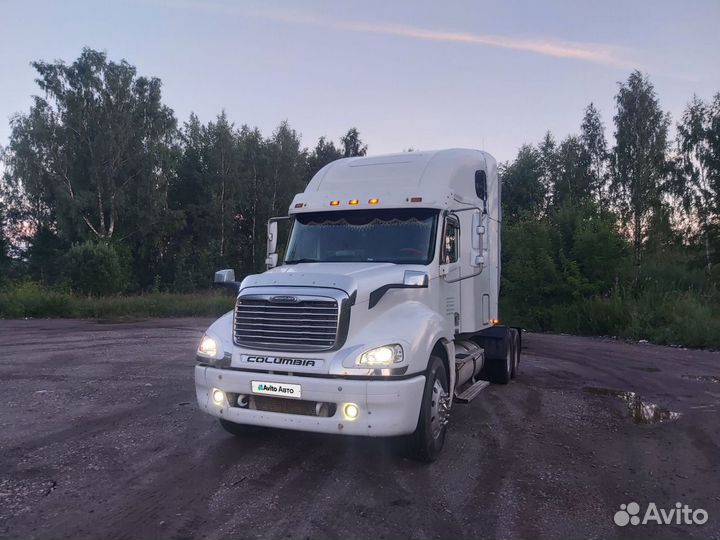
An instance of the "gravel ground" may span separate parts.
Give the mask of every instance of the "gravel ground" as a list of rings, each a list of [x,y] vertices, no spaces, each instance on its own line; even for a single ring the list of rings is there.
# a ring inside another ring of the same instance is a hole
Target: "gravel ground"
[[[491,386],[469,405],[454,405],[444,454],[435,464],[425,465],[403,458],[391,441],[261,429],[247,438],[234,438],[223,431],[214,419],[197,411],[193,386],[194,347],[209,319],[161,319],[118,323],[80,320],[0,321],[0,538],[344,538],[363,539],[436,538],[720,538],[720,353],[567,336],[526,334],[519,378],[507,386]],[[615,525],[612,519],[620,504],[640,503],[640,518],[650,502],[668,511],[678,502],[706,510],[709,517],[706,525]]]

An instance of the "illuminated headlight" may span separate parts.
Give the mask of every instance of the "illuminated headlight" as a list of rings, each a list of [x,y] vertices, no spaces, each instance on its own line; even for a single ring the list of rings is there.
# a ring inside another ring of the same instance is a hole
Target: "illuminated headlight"
[[[401,345],[397,344],[393,344],[374,348],[364,353],[357,359],[356,363],[358,366],[375,367],[384,367],[393,365],[393,364],[402,362],[404,358],[403,349]]]
[[[209,335],[204,335],[198,347],[197,354],[204,357],[212,358],[216,358],[219,350],[219,346],[216,340],[208,336]]]

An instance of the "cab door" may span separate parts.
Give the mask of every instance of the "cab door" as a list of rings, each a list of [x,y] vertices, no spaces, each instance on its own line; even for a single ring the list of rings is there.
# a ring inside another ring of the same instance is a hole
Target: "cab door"
[[[460,249],[460,236],[461,232],[460,221],[457,215],[451,213],[445,216],[441,241],[439,273],[440,277],[440,310],[444,312],[449,325],[459,332],[460,314],[460,284],[461,272]]]

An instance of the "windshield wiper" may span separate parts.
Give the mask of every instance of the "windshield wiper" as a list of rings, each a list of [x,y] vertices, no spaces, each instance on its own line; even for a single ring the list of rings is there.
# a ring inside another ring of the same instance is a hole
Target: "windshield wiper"
[[[310,258],[300,258],[302,259],[291,260],[287,260],[283,263],[285,264],[289,264],[308,263],[315,263],[320,262],[319,260]]]

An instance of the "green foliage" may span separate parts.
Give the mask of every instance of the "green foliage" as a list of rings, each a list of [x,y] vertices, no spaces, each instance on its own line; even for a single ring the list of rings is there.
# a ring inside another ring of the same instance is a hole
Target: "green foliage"
[[[537,146],[524,145],[513,162],[501,165],[504,218],[501,317],[530,329],[616,336],[698,346],[718,346],[720,333],[720,302],[715,247],[720,229],[720,198],[717,193],[720,177],[720,93],[710,105],[696,98],[690,103],[678,128],[678,157],[670,168],[667,139],[669,117],[662,112],[651,82],[639,72],[633,72],[618,92],[614,149],[610,155],[599,111],[592,104],[586,108],[579,136],[570,135],[558,145],[549,132]]]
[[[11,122],[12,129],[9,146],[9,181],[22,189],[35,208],[33,217],[38,225],[57,230],[62,239],[69,242],[103,239],[136,234],[147,237],[163,210],[163,199],[172,156],[172,141],[175,131],[175,120],[171,110],[161,102],[161,83],[159,79],[138,77],[135,68],[124,61],[117,63],[108,61],[104,53],[86,48],[73,64],[37,62],[32,64],[38,74],[37,82],[44,95],[36,98],[28,114],[15,116]]]
[[[230,295],[217,293],[189,294],[153,293],[143,295],[102,297],[82,296],[47,288],[38,283],[28,281],[17,284],[10,288],[0,289],[0,318],[48,317],[69,318],[101,318],[201,316],[216,317],[231,310],[235,299]]]
[[[1,317],[44,316],[104,317],[164,315],[216,315],[231,308],[229,296],[183,294],[209,287],[214,270],[233,267],[239,277],[264,270],[266,223],[272,217],[285,215],[294,197],[323,166],[339,158],[366,155],[367,147],[354,126],[334,142],[322,136],[311,150],[303,147],[299,134],[285,120],[269,136],[252,127],[232,124],[223,112],[206,124],[193,115],[179,129],[173,113],[162,101],[160,80],[139,75],[127,61],[112,62],[101,52],[86,48],[73,64],[34,62],[40,92],[26,113],[13,116],[9,148],[4,149],[0,230],[0,312]],[[504,319],[533,329],[622,336],[717,347],[720,266],[720,93],[708,103],[694,97],[680,121],[675,155],[668,155],[668,117],[662,110],[650,80],[637,71],[621,84],[616,98],[615,141],[610,151],[600,113],[592,103],[584,111],[578,134],[556,140],[549,131],[537,145],[522,145],[515,160],[500,165],[503,206],[502,314]],[[132,298],[118,295],[125,292],[144,293]]]
[[[0,204],[0,286],[2,286],[8,279],[11,261],[9,255],[9,243],[6,237],[5,228],[4,210],[2,204]]]
[[[69,294],[45,287],[42,283],[30,281],[25,281],[0,289],[0,317],[7,318],[42,317],[69,317],[71,298]]]
[[[62,278],[62,265],[58,263],[62,260],[64,254],[69,246],[56,232],[45,226],[40,226],[35,233],[30,239],[29,246],[27,250],[27,273],[30,278],[41,282],[44,284],[56,284],[60,282]]]
[[[109,244],[87,242],[82,244],[75,245],[69,249],[65,257],[65,274],[72,289],[79,293],[97,296],[103,296],[121,292],[127,287],[127,261],[123,261],[116,250]]]
[[[609,186],[610,176],[608,168],[609,156],[605,134],[605,128],[599,111],[591,102],[585,110],[581,126],[580,138],[584,155],[587,160],[589,177],[588,182],[593,199],[604,209],[608,208],[609,196]]]
[[[694,95],[677,126],[677,138],[678,156],[676,160],[675,174],[672,179],[672,190],[681,200],[685,211],[698,225],[694,231],[702,243],[705,267],[708,274],[712,274],[712,267],[717,255],[717,246],[720,241],[720,187],[720,93],[717,93],[711,103],[707,104]]]
[[[691,291],[662,290],[655,288],[636,293],[628,290],[619,290],[606,297],[597,296],[557,307],[554,311],[553,330],[583,335],[606,335],[632,339],[645,339],[655,343],[703,347],[720,348],[720,297],[716,291],[702,294]]]
[[[568,136],[560,145],[557,150],[557,170],[552,189],[554,206],[560,206],[568,204],[579,204],[583,203],[591,198],[594,179],[590,171],[590,157],[580,139],[575,136]]]
[[[363,144],[358,131],[357,128],[353,127],[341,138],[342,156],[346,158],[358,156],[365,156],[367,152],[367,145]]]
[[[539,217],[543,210],[547,189],[541,179],[543,167],[540,152],[529,145],[523,145],[518,152],[516,159],[512,163],[500,165],[500,173],[502,184],[502,193],[503,215],[505,223],[513,223],[518,221],[523,214],[533,217]]]
[[[544,220],[535,220],[527,216],[517,223],[505,226],[503,230],[502,297],[503,319],[515,321],[530,328],[548,330],[553,329],[554,313],[558,306],[582,300],[591,296],[607,294],[622,277],[626,264],[625,245],[610,216],[597,212],[593,205],[585,207],[564,207]]]
[[[321,137],[313,151],[308,155],[308,182],[312,177],[313,175],[326,165],[334,161],[343,157],[343,151],[336,148],[335,144],[331,141],[328,142],[325,137]]]
[[[616,142],[613,153],[614,172],[612,186],[614,197],[624,223],[630,230],[633,242],[634,262],[639,271],[646,237],[652,230],[648,224],[654,213],[661,209],[668,167],[667,157],[669,117],[661,109],[653,86],[649,79],[638,71],[634,71],[625,83],[621,84],[616,98],[617,112],[614,118],[616,126],[615,136]]]

